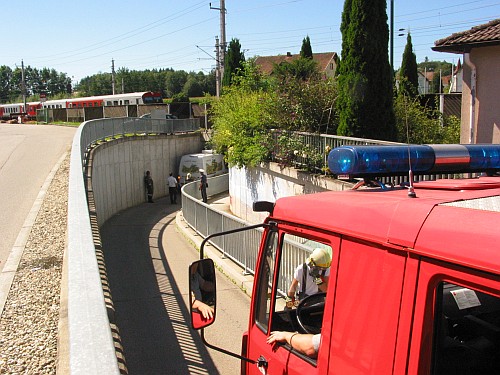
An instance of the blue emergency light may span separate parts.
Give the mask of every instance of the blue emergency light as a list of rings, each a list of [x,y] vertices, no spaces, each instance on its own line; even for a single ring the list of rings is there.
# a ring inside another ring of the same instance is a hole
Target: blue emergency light
[[[328,166],[334,175],[348,175],[353,177],[402,175],[409,173],[411,162],[411,169],[414,174],[441,173],[456,173],[479,172],[495,173],[500,170],[500,145],[485,144],[463,145],[436,145],[412,145],[346,146],[337,147],[330,152],[328,158]]]

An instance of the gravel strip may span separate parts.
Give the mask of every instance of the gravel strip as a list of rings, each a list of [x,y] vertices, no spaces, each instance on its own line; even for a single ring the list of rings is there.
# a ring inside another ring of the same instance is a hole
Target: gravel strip
[[[69,154],[60,166],[51,183],[31,231],[0,320],[0,374],[56,374],[58,329],[63,258],[66,236],[69,169]]]

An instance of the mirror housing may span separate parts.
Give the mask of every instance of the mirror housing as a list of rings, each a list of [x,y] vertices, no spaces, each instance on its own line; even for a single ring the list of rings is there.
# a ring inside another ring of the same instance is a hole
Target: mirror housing
[[[190,311],[191,323],[192,328],[197,330],[207,327],[215,322],[216,312],[216,279],[214,263],[212,259],[206,258],[192,263],[189,268]]]
[[[256,212],[267,212],[272,215],[274,209],[275,203],[266,201],[255,201],[257,202],[253,202],[253,211]]]

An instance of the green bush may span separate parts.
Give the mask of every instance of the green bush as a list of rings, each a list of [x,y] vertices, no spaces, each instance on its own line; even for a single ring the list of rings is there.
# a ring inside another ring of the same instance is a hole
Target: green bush
[[[422,106],[417,99],[411,99],[405,96],[400,95],[395,100],[395,106],[396,124],[398,132],[398,141],[403,143],[424,144],[459,143],[460,139],[460,121],[455,117],[443,118],[441,112]]]

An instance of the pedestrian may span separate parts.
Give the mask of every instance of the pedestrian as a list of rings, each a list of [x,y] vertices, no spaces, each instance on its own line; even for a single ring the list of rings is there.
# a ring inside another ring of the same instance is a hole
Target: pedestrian
[[[208,186],[207,179],[207,175],[206,177],[205,172],[203,169],[199,169],[200,175],[200,182],[199,189],[201,192],[202,199],[204,203],[207,203],[207,192],[206,190]]]
[[[169,193],[170,199],[171,204],[176,204],[177,194],[177,181],[175,177],[174,178],[173,173],[170,173],[168,178],[167,181],[169,189]]]
[[[146,174],[144,178],[145,187],[146,187],[147,198],[147,202],[150,203],[154,203],[153,199],[154,187],[153,179],[152,179],[150,171],[146,171]]]
[[[181,189],[183,184],[181,182],[181,177],[179,174],[177,177],[177,193],[181,198]]]

